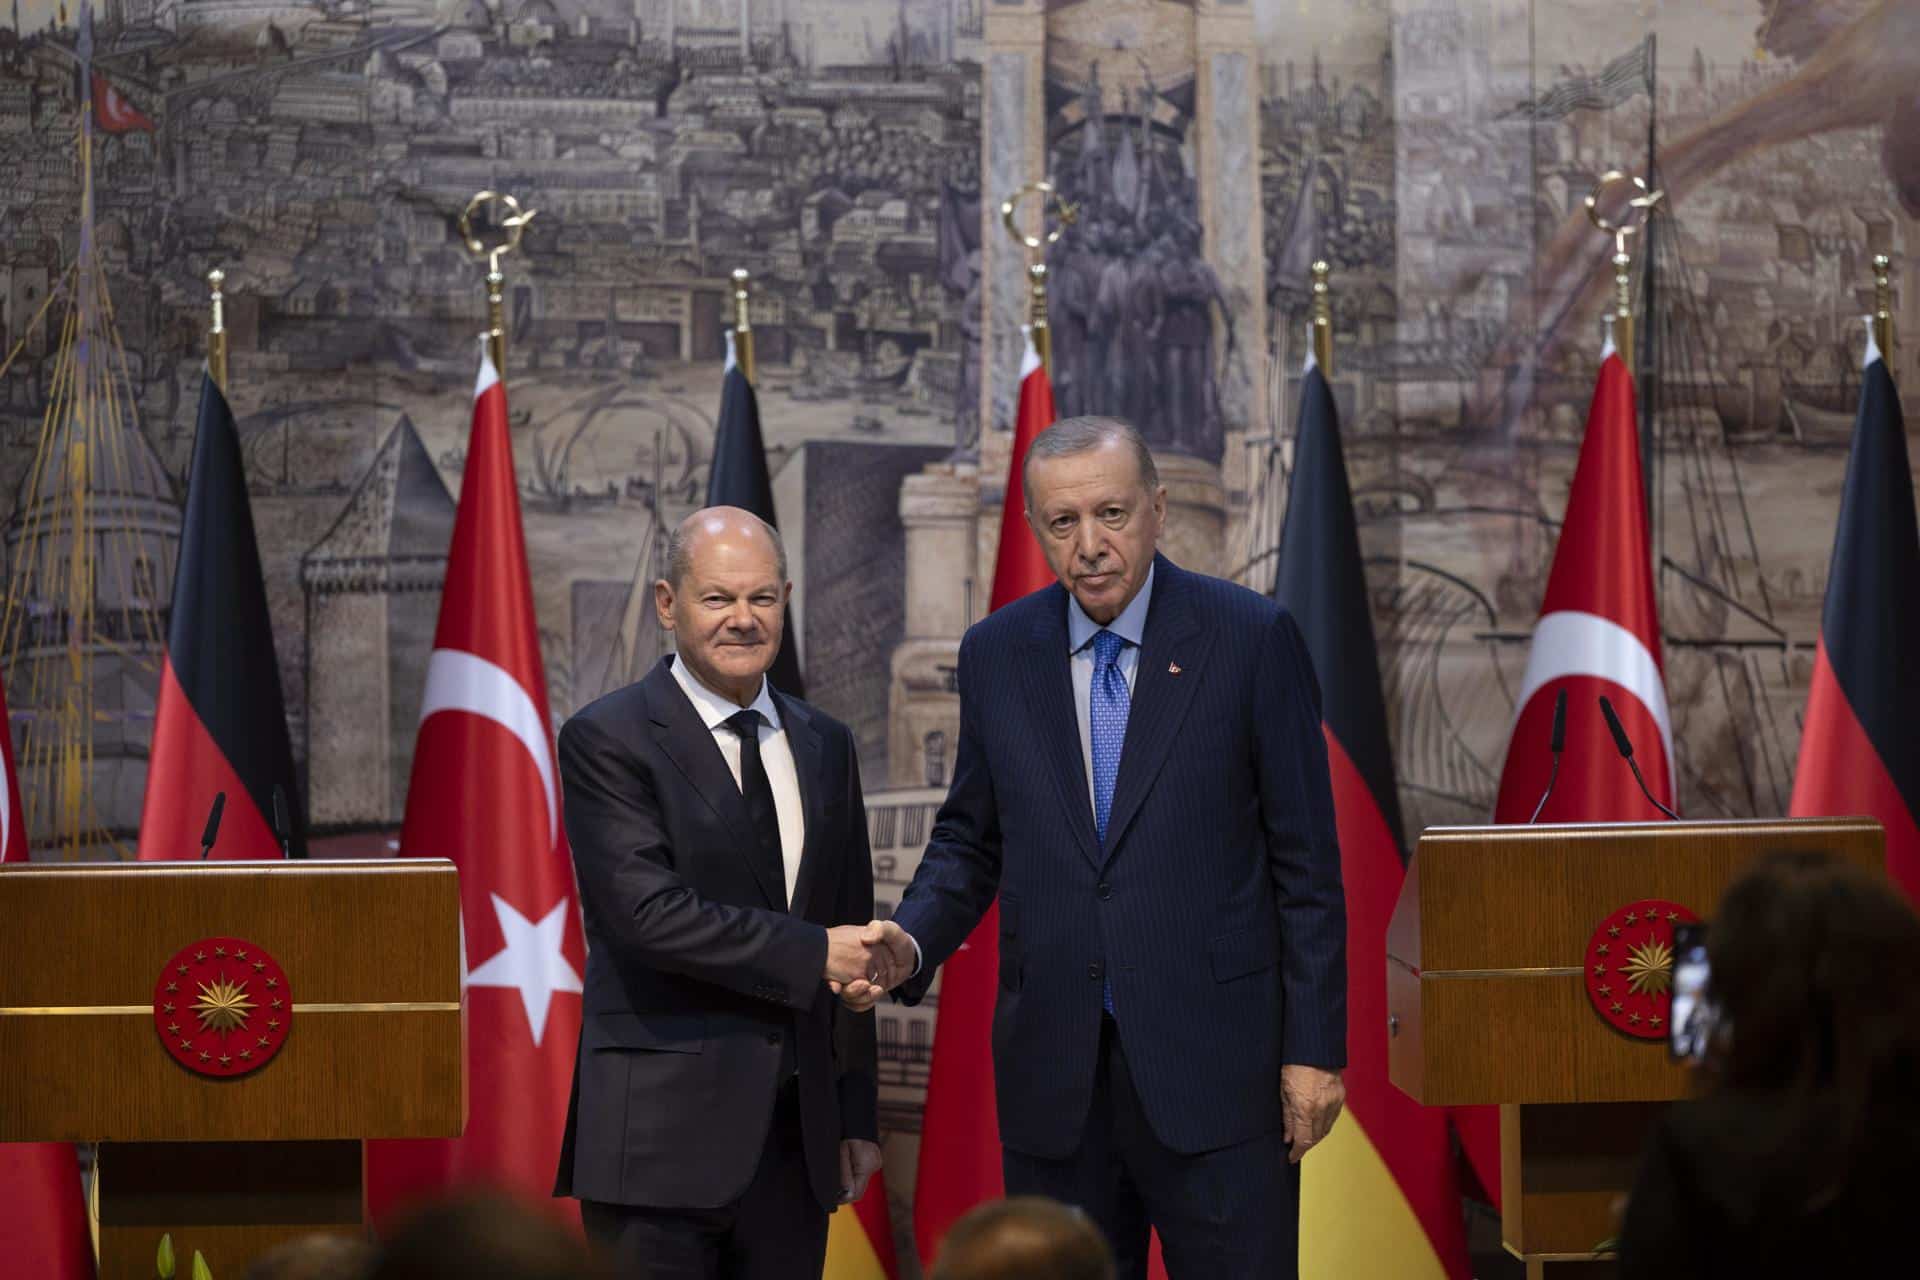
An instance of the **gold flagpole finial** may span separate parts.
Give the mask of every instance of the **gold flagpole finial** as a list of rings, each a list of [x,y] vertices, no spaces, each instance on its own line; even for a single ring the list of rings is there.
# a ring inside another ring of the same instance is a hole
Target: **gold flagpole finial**
[[[224,394],[228,386],[228,336],[224,321],[224,296],[221,290],[226,276],[220,268],[213,268],[206,276],[210,291],[211,324],[208,332],[207,353],[208,374]]]
[[[1001,202],[1000,211],[1004,227],[1029,257],[1028,273],[1030,285],[1029,310],[1029,327],[1036,352],[1050,378],[1052,373],[1050,342],[1047,317],[1047,272],[1043,249],[1056,243],[1066,228],[1077,219],[1079,209],[1058,196],[1052,182],[1044,180],[1025,184]],[[1020,229],[1016,217],[1019,203],[1031,193],[1042,196],[1041,217],[1043,236],[1029,235]],[[1055,225],[1046,230],[1046,199],[1052,197]]]
[[[1312,264],[1311,307],[1312,342],[1314,358],[1324,377],[1331,377],[1334,370],[1334,362],[1330,288],[1328,282],[1330,267],[1325,260],[1317,260]]]
[[[505,380],[504,274],[501,268],[501,258],[519,248],[525,228],[538,210],[523,210],[513,195],[489,191],[477,192],[468,202],[458,221],[459,231],[470,253],[487,263],[486,281],[488,309],[488,327],[485,333],[490,358],[500,379]],[[493,246],[485,245],[473,229],[473,216],[482,208],[498,204],[506,211],[496,224],[505,234],[505,239]]]
[[[1872,323],[1874,340],[1891,370],[1895,337],[1892,307],[1892,289],[1890,276],[1891,262],[1888,255],[1878,253],[1872,260],[1875,299]]]
[[[1635,319],[1632,302],[1632,260],[1628,248],[1629,238],[1643,228],[1664,195],[1663,191],[1651,190],[1642,178],[1614,169],[1603,174],[1583,201],[1587,215],[1595,227],[1613,239],[1615,251],[1611,258],[1614,274],[1614,307],[1610,319],[1616,351],[1631,372],[1634,361]],[[1635,194],[1629,195],[1619,223],[1600,212],[1605,191],[1619,184],[1628,184]],[[1634,221],[1634,211],[1638,211],[1639,219]]]
[[[735,341],[735,356],[739,367],[749,383],[757,383],[757,374],[754,343],[751,325],[749,288],[750,274],[746,268],[735,268],[731,274],[735,312],[733,330]]]

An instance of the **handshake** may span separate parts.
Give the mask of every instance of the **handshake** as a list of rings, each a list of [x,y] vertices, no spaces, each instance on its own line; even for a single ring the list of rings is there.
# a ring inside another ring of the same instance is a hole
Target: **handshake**
[[[918,962],[918,952],[912,939],[895,923],[876,920],[866,925],[846,925],[828,929],[828,948],[824,976],[832,991],[854,1012],[868,1012],[886,992],[914,975]]]

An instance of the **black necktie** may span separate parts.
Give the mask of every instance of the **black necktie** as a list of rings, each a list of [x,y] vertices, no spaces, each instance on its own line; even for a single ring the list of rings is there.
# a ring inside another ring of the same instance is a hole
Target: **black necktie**
[[[747,812],[760,847],[757,853],[760,867],[778,889],[780,905],[786,908],[784,857],[777,810],[770,782],[763,765],[758,737],[761,713],[747,708],[731,716],[726,722],[739,738],[741,745],[740,783]]]

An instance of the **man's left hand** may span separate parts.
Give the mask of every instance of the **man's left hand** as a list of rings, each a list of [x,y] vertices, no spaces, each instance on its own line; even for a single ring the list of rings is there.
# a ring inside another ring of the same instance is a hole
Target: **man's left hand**
[[[1297,1164],[1312,1147],[1322,1140],[1331,1129],[1343,1108],[1345,1089],[1339,1072],[1303,1065],[1282,1065],[1283,1138],[1290,1146],[1289,1161]]]
[[[878,1144],[865,1140],[849,1139],[840,1143],[841,1204],[855,1203],[864,1196],[869,1180],[882,1167],[882,1152]]]

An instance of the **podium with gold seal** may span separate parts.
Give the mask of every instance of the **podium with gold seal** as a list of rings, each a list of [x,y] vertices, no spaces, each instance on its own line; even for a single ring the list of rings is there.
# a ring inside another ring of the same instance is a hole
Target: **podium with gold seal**
[[[1502,1242],[1534,1278],[1560,1272],[1601,1273],[1612,1265],[1596,1258],[1616,1230],[1615,1209],[1634,1179],[1643,1142],[1663,1105],[1689,1093],[1688,1069],[1668,1053],[1673,925],[1711,917],[1727,885],[1755,859],[1774,851],[1823,851],[1879,875],[1884,865],[1884,830],[1868,817],[1723,821],[1433,828],[1421,835],[1388,930],[1389,1071],[1393,1084],[1426,1106],[1500,1105]]]
[[[97,1208],[101,1277],[152,1277],[159,1238],[168,1233],[183,1255],[202,1252],[217,1276],[236,1277],[253,1257],[282,1241],[315,1232],[363,1231],[362,1140],[372,1138],[455,1137],[466,1115],[459,898],[455,868],[444,860],[389,861],[189,862],[5,865],[0,874],[0,1061],[7,1064],[8,1087],[0,1093],[0,1141],[97,1142]]]

